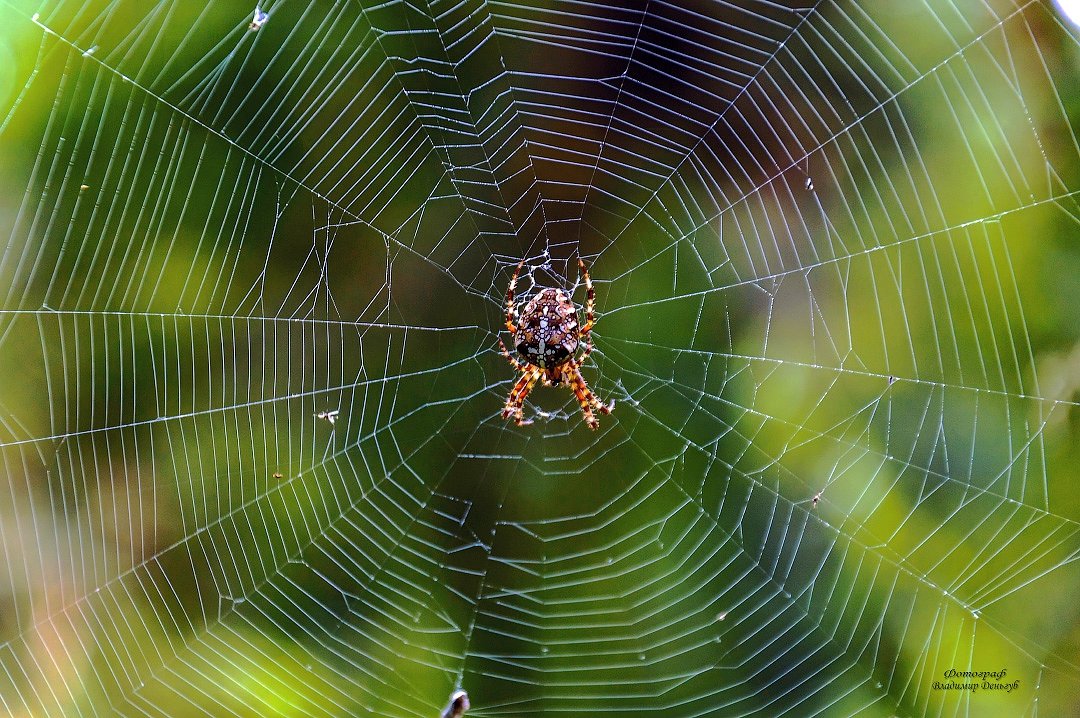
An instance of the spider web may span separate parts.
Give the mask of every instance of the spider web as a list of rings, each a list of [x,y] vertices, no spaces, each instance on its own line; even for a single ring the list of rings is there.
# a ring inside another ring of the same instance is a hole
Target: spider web
[[[436,716],[459,686],[479,716],[594,713],[693,715],[1063,715],[1076,709],[1078,508],[1074,487],[1080,355],[1075,290],[1078,205],[1078,36],[1047,2],[691,2],[271,2],[264,25],[249,30],[254,8],[235,3],[2,1],[0,226],[8,240],[0,260],[0,436],[6,481],[0,496],[0,704],[9,715]],[[544,285],[578,290],[577,256],[587,260],[597,291],[596,348],[582,372],[601,400],[617,402],[596,433],[584,427],[571,391],[537,388],[526,404],[527,428],[499,417],[515,374],[496,350],[511,269],[525,256],[521,297]],[[949,671],[1005,671],[1014,691],[935,689]]]

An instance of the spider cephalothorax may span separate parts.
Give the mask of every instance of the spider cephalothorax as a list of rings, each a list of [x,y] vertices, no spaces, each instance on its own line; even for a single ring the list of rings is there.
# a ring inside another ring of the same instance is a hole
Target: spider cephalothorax
[[[520,362],[512,356],[500,338],[499,343],[505,357],[522,374],[512,389],[502,413],[504,420],[513,415],[518,426],[528,423],[523,417],[523,403],[538,378],[546,385],[572,387],[582,409],[585,421],[591,429],[596,429],[599,423],[594,413],[610,414],[615,404],[605,405],[590,391],[580,372],[581,364],[592,350],[591,331],[594,321],[594,292],[588,272],[583,262],[578,259],[587,291],[584,326],[579,325],[577,308],[568,294],[560,289],[545,288],[540,290],[526,303],[519,316],[515,303],[514,290],[524,259],[517,267],[511,279],[506,297],[506,327],[513,334],[515,350],[526,361]],[[586,345],[583,354],[576,360],[574,356],[581,342]]]

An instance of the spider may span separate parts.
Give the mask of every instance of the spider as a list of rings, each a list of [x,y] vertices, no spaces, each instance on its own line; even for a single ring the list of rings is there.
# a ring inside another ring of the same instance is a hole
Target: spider
[[[587,425],[595,431],[600,424],[593,411],[606,415],[611,413],[615,403],[604,404],[591,392],[580,372],[580,367],[592,350],[591,331],[594,324],[594,290],[584,262],[579,257],[578,262],[587,290],[584,326],[579,326],[577,308],[569,295],[560,289],[542,288],[527,302],[519,317],[515,302],[515,288],[524,260],[519,263],[511,279],[506,296],[506,327],[514,337],[515,350],[526,361],[520,362],[511,355],[500,337],[499,344],[503,355],[521,375],[512,389],[502,412],[502,418],[507,419],[513,414],[518,427],[530,423],[523,418],[523,403],[537,380],[541,378],[545,386],[571,386],[580,405]],[[581,341],[585,342],[585,350],[578,360],[573,357]]]

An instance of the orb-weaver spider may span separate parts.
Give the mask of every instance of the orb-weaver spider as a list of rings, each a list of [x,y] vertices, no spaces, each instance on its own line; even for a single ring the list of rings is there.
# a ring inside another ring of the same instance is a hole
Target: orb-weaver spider
[[[590,390],[580,372],[580,367],[592,350],[591,331],[594,324],[594,290],[585,263],[579,257],[578,262],[587,290],[584,326],[579,326],[577,308],[569,295],[560,289],[545,288],[538,290],[525,305],[519,317],[515,302],[515,286],[525,260],[519,263],[511,279],[506,296],[506,328],[514,337],[515,350],[526,361],[520,362],[512,356],[500,337],[499,343],[503,355],[521,375],[511,391],[502,413],[504,420],[513,415],[518,426],[530,423],[523,418],[523,404],[538,378],[547,386],[568,386],[572,388],[581,407],[586,424],[595,431],[600,424],[594,413],[610,414],[615,403],[603,404]],[[585,344],[584,353],[577,359],[573,358],[581,341]]]

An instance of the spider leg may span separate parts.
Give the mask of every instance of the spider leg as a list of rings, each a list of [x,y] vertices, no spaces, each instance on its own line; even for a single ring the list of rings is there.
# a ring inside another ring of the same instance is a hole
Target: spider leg
[[[590,390],[588,390],[588,397],[591,405],[596,412],[606,415],[610,415],[615,406],[615,401],[612,400],[607,404],[602,403],[595,394]]]
[[[587,292],[585,309],[586,321],[584,325],[579,331],[579,335],[585,346],[584,352],[578,360],[578,365],[582,365],[593,349],[593,345],[591,337],[591,330],[595,322],[594,317],[595,294],[588,271],[583,261],[579,256],[578,260],[579,266],[586,285]]]
[[[522,259],[517,266],[511,279],[506,295],[506,326],[509,332],[516,333],[517,329],[515,322],[517,318],[517,311],[514,302],[515,289],[517,280],[524,263],[524,259]]]
[[[518,361],[510,354],[501,337],[498,338],[501,351],[503,355],[515,369],[523,373],[529,371],[528,366]]]
[[[610,414],[612,406],[602,404],[588,387],[580,372],[579,365],[573,360],[569,360],[563,369],[566,383],[571,385],[578,400],[584,416],[584,420],[590,429],[597,430],[599,422],[595,415],[593,410],[603,414]]]
[[[586,323],[580,330],[581,336],[587,336],[591,330],[594,324],[594,316],[595,292],[586,266],[579,256],[578,262],[586,287],[586,303],[585,307]]]
[[[593,348],[593,345],[590,333],[583,333],[580,335],[581,339],[585,345],[585,348],[582,354],[577,360],[579,365],[583,364],[585,360],[590,354]]]
[[[525,371],[515,384],[502,411],[502,419],[507,419],[513,414],[517,426],[522,426],[532,422],[523,419],[523,403],[542,371],[537,368],[532,368]]]

